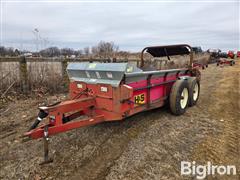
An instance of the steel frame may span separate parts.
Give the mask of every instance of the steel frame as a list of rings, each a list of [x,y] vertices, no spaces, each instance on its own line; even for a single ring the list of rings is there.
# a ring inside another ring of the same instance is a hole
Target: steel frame
[[[48,157],[48,142],[49,136],[81,127],[92,125],[106,121],[122,120],[123,119],[139,112],[163,106],[166,99],[168,98],[172,84],[179,78],[182,76],[195,76],[200,79],[200,73],[197,68],[192,66],[193,56],[191,46],[184,44],[180,45],[162,46],[154,46],[157,47],[176,47],[185,46],[190,48],[190,64],[188,68],[181,69],[177,69],[167,72],[166,71],[162,74],[155,71],[145,73],[147,79],[142,79],[141,81],[130,83],[126,83],[127,75],[124,75],[119,87],[112,87],[111,85],[101,84],[82,84],[84,88],[80,90],[76,87],[78,82],[70,82],[70,96],[72,99],[49,106],[39,107],[40,111],[44,111],[47,115],[49,122],[44,124],[25,133],[24,135],[33,139],[42,138],[44,139],[44,163],[52,161]],[[146,101],[141,105],[136,105],[133,101],[134,97],[140,93],[144,93],[146,96]],[[143,56],[144,51],[149,47],[143,49],[141,56],[141,67],[144,63]],[[103,86],[109,90],[103,93],[99,89]],[[159,75],[159,77],[155,77]]]

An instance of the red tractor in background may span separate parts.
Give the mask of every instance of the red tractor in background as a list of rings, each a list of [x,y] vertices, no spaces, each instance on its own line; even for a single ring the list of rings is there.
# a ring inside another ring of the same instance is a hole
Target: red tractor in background
[[[237,58],[240,58],[240,51],[237,51],[237,55],[236,53]]]
[[[228,53],[228,57],[232,59],[234,59],[234,55],[235,57],[234,52],[234,51],[229,50]]]

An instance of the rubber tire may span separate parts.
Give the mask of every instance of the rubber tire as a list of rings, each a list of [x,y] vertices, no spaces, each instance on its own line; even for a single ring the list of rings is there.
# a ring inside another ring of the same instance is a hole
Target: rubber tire
[[[217,66],[219,66],[219,63],[217,63]]]
[[[199,79],[198,81],[196,77],[191,77],[189,78],[188,79],[189,95],[189,102],[188,104],[190,107],[196,105],[197,102],[199,98],[200,92],[200,84]],[[196,100],[193,99],[193,93],[194,87],[197,82],[199,88],[198,91],[198,96]]]
[[[180,104],[181,96],[182,92],[184,88],[187,88],[188,92],[188,98],[189,96],[189,89],[187,80],[177,80],[173,85],[171,89],[169,101],[170,107],[171,112],[175,115],[181,115],[185,113],[186,109],[188,106],[188,102],[187,100],[187,104],[185,108],[183,109],[182,109]]]

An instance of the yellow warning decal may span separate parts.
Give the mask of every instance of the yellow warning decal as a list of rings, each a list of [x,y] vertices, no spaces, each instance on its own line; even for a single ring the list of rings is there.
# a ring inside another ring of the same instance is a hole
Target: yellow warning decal
[[[140,94],[135,96],[134,95],[134,100],[135,104],[144,104],[145,102],[145,94]]]
[[[92,69],[94,69],[96,67],[96,63],[90,63],[88,67]]]
[[[128,73],[133,72],[133,67],[128,67],[127,70]]]

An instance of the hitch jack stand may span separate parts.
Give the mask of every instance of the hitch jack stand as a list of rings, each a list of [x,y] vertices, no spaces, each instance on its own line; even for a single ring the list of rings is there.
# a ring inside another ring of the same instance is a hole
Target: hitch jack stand
[[[44,134],[43,138],[44,144],[44,161],[39,164],[42,165],[47,164],[53,162],[53,159],[49,158],[49,150],[48,146],[49,142],[48,131],[48,126],[47,124],[44,128]]]

